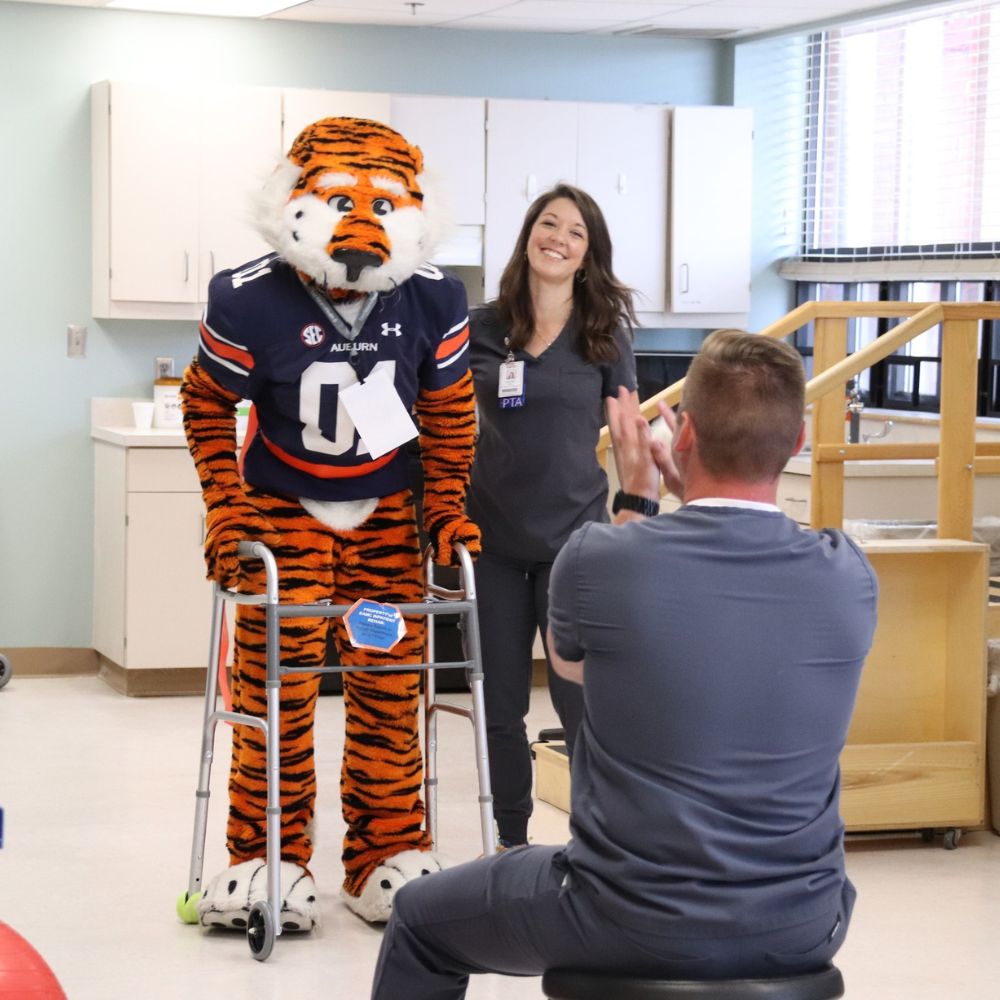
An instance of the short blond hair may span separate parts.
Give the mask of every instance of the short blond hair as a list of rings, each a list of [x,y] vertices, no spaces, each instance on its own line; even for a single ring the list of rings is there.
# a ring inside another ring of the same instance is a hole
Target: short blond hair
[[[804,414],[805,377],[802,357],[785,341],[732,329],[722,329],[710,334],[693,360],[685,381],[681,409],[693,417],[697,433],[699,456],[707,471],[716,476],[753,482],[776,480],[795,448]]]

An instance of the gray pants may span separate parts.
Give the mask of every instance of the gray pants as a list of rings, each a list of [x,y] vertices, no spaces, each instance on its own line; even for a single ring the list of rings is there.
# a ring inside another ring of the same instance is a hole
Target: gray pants
[[[514,562],[483,553],[477,560],[475,569],[478,611],[484,671],[484,687],[491,782],[499,837],[514,844],[527,843],[527,828],[532,809],[532,768],[525,718],[529,709],[532,680],[532,648],[536,627],[540,629],[544,643],[547,625],[548,587],[551,563]],[[553,672],[545,646],[550,697],[564,730],[570,754],[583,712],[583,687],[561,678]]]
[[[587,889],[568,885],[561,848],[538,846],[510,851],[434,874],[404,886],[395,896],[392,916],[386,928],[373,983],[372,1000],[459,1000],[465,996],[470,973],[538,976],[548,968],[561,966],[664,978],[709,978],[792,975],[817,968],[830,961],[845,937],[855,890],[847,881],[839,910],[793,927],[737,937],[683,938],[633,930],[616,925],[601,913],[600,898]]]

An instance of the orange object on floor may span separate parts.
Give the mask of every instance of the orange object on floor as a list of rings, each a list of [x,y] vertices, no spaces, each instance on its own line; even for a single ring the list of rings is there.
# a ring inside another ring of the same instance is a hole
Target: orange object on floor
[[[33,947],[7,924],[0,922],[0,999],[5,1000],[66,1000],[66,996],[58,981],[47,964]]]

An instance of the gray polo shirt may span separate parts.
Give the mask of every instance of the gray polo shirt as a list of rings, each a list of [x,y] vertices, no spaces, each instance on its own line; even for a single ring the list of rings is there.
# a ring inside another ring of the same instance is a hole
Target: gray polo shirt
[[[845,741],[863,662],[872,643],[878,586],[866,557],[843,532],[804,530],[780,512],[686,505],[676,512],[618,526],[590,524],[573,535],[554,563],[550,584],[549,620],[557,652],[567,660],[584,660],[585,714],[575,746],[572,779],[572,840],[565,854],[577,881],[599,894],[603,911],[620,924],[680,937],[737,935],[785,927],[837,911],[845,881],[838,760]]]
[[[473,374],[480,430],[467,502],[468,514],[481,527],[485,552],[528,562],[551,561],[574,529],[590,520],[607,520],[607,479],[595,456],[599,432],[604,423],[603,400],[624,385],[630,390],[636,387],[634,354],[625,332],[618,332],[619,360],[593,366],[576,350],[573,317],[559,338],[536,359],[524,351],[515,351],[515,358],[524,362],[524,407],[501,409],[498,398],[499,367],[506,358],[505,335],[492,304],[474,309],[470,316],[470,367]]]

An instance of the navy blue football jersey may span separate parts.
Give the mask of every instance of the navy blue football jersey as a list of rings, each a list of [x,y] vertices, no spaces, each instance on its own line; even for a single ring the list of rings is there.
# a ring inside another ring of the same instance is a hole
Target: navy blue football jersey
[[[354,341],[343,334],[285,261],[274,254],[213,276],[201,330],[199,362],[225,388],[254,402],[260,428],[245,455],[244,476],[249,483],[268,491],[323,500],[350,500],[385,496],[409,485],[406,449],[398,448],[373,460],[338,396],[341,390],[379,369],[388,373],[404,406],[411,411],[421,389],[443,389],[465,375],[468,368],[468,309],[464,287],[459,280],[427,264],[394,291],[380,294]]]

